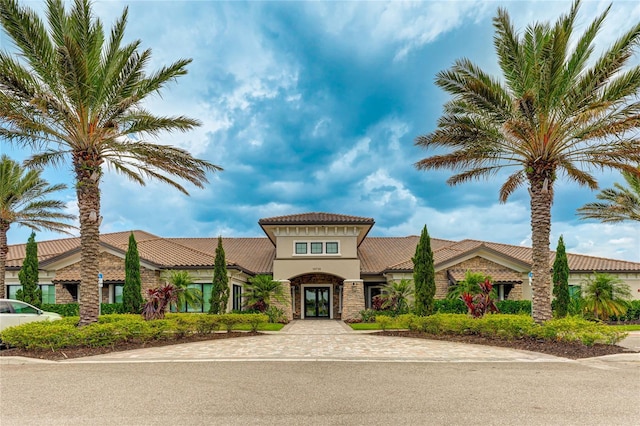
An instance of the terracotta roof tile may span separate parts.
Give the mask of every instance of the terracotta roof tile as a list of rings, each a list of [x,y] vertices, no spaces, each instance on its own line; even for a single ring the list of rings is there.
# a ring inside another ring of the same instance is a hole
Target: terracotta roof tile
[[[133,231],[136,238],[141,259],[157,265],[162,268],[197,267],[211,268],[213,264],[218,238],[164,238],[142,231]],[[405,271],[413,269],[412,259],[419,239],[418,235],[406,237],[369,237],[364,239],[358,250],[361,261],[361,270],[363,274],[377,274],[392,270]],[[228,264],[237,266],[251,273],[272,273],[275,248],[267,237],[260,238],[222,238]],[[458,242],[431,238],[431,242],[436,266],[483,247],[522,263],[531,265],[532,248],[475,240],[463,240]],[[583,272],[599,271],[604,272],[640,272],[640,263],[573,254],[568,253],[569,266],[572,271]],[[80,239],[75,237],[62,239],[38,242],[38,253],[40,263],[80,248]],[[124,252],[127,248],[130,231],[100,235],[101,241]],[[25,255],[26,244],[10,245],[7,260],[7,268],[19,268]],[[295,218],[302,220],[309,215],[326,215],[322,213],[312,213],[305,215],[283,216],[279,218]],[[353,216],[329,215],[351,221]],[[552,251],[550,259],[552,263],[555,255]],[[68,279],[76,282],[75,276]],[[373,219],[357,218],[365,221]]]
[[[413,270],[413,263],[410,261],[415,254],[416,247],[419,240],[419,236],[410,236],[406,237],[369,237],[365,239],[358,249],[361,262],[361,270],[363,274],[381,273],[386,270],[390,269],[399,270]],[[451,241],[435,239],[432,237],[431,242],[432,250],[436,250],[441,247],[451,244]]]
[[[362,217],[337,214],[317,212],[310,213],[264,218],[259,220],[259,225],[296,225],[317,224],[321,225],[326,224],[374,224],[374,219]]]

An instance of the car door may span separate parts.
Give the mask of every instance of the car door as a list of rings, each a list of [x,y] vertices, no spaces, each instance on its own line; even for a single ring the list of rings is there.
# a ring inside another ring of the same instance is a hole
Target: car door
[[[11,325],[18,325],[39,320],[40,315],[40,311],[36,308],[26,303],[12,300],[8,302],[11,306],[13,312],[12,314],[12,322],[15,323]]]

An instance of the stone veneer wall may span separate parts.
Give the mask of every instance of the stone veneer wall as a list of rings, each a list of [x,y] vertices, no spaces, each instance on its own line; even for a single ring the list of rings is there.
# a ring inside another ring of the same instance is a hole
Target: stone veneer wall
[[[359,312],[365,309],[364,286],[363,280],[344,280],[343,297],[343,304],[342,319],[346,321],[360,318]]]
[[[281,301],[274,299],[271,300],[272,305],[277,308],[282,310],[287,320],[290,321],[293,319],[292,311],[291,294],[291,286],[290,281],[286,280],[281,280],[280,282],[282,286],[283,292],[283,301]]]
[[[125,271],[125,260],[108,252],[101,252],[100,257],[100,270],[103,274],[105,281],[124,283],[124,281],[114,280],[115,277],[119,278],[124,277]],[[159,271],[151,270],[141,266],[140,270],[142,294],[144,299],[148,289],[160,286],[160,275]],[[73,302],[71,295],[64,286],[67,282],[56,281],[55,276],[53,282],[56,288],[56,303],[63,304]],[[55,271],[58,274],[67,273],[71,275],[80,277],[80,272],[81,264],[78,262]],[[104,304],[108,302],[108,284],[105,284],[102,291]]]

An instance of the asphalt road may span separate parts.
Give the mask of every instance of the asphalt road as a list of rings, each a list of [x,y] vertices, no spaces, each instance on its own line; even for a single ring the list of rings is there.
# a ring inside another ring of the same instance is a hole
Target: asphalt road
[[[150,363],[42,364],[2,365],[0,372],[0,422],[1,426],[22,425],[143,425],[175,424],[194,425],[326,425],[455,425],[459,424],[510,425],[638,425],[640,421],[640,366],[636,364],[613,363],[593,364],[577,362],[444,363],[376,362],[154,362]]]

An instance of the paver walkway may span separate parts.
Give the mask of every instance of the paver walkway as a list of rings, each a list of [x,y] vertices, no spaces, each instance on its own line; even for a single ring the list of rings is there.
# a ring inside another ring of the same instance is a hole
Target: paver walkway
[[[422,339],[375,336],[365,332],[356,332],[341,321],[327,320],[301,320],[292,322],[280,331],[264,335],[233,339],[215,340],[111,353],[62,362],[136,362],[159,361],[182,362],[213,361],[372,361],[415,362],[497,362],[520,361],[534,362],[547,361],[561,362],[565,359],[543,354],[493,347]]]
[[[206,341],[118,352],[58,362],[65,363],[179,362],[234,361],[346,361],[369,362],[573,362],[567,359],[539,353],[479,345],[411,338],[375,336],[368,332],[354,331],[342,321],[328,320],[298,320],[290,323],[279,332],[270,332],[257,336]],[[577,361],[598,368],[608,369],[629,366],[640,367],[640,354],[622,354]],[[23,358],[11,360],[12,357],[0,357],[0,364],[31,362]],[[636,346],[640,341],[638,333],[633,333],[635,340],[629,339],[630,347],[639,350]]]

